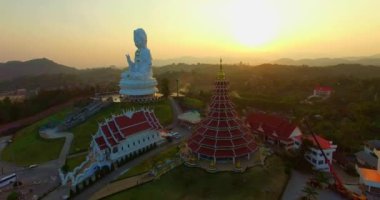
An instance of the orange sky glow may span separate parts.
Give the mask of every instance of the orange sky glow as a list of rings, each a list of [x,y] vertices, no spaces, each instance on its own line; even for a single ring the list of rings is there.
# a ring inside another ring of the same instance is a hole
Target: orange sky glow
[[[167,59],[185,56],[200,57],[227,57],[248,61],[252,59],[270,60],[285,57],[298,58],[365,56],[380,53],[380,1],[376,0],[323,0],[315,1],[293,0],[286,1],[280,0],[152,0],[108,0],[93,0],[89,1],[67,0],[63,1],[53,0],[49,1],[41,0],[2,0],[0,4],[0,63],[12,60],[26,60],[35,58],[46,57],[59,63],[80,68],[94,67],[114,65],[125,66],[125,53],[133,54],[135,50],[133,42],[133,30],[140,27],[145,29],[148,35],[148,46],[151,50],[154,59]]]

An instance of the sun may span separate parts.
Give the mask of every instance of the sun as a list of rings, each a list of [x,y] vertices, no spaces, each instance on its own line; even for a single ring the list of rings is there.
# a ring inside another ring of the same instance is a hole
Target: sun
[[[272,6],[269,5],[266,1],[252,0],[239,0],[241,1],[236,1],[230,6],[229,10],[228,19],[232,34],[239,43],[246,46],[253,47],[259,47],[269,43],[274,40],[277,35],[279,26],[276,13]]]

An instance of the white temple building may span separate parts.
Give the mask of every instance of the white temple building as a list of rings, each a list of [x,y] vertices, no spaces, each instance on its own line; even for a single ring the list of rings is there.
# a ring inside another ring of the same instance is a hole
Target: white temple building
[[[75,186],[80,185],[83,187],[83,182],[87,182],[90,180],[96,179],[96,173],[105,168],[109,170],[118,164],[138,155],[154,147],[164,141],[160,134],[162,127],[157,118],[152,110],[145,109],[141,109],[136,111],[126,111],[119,115],[113,115],[108,119],[98,125],[98,130],[95,135],[93,135],[90,147],[90,151],[85,161],[73,171],[65,174],[60,170],[60,177],[63,185],[71,184],[69,185],[76,190]]]

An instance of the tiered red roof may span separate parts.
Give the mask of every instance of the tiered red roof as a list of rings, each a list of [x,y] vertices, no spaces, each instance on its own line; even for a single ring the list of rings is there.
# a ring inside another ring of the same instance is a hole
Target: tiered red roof
[[[237,116],[234,105],[230,100],[228,96],[228,82],[224,79],[218,79],[215,83],[215,88],[213,97],[209,106],[209,111],[206,118],[202,120],[196,128],[189,140],[188,145],[192,152],[205,156],[215,158],[232,158],[245,156],[253,152],[258,148],[252,136],[242,122]]]
[[[287,119],[278,116],[265,114],[263,113],[252,113],[247,116],[247,122],[250,126],[253,131],[259,132],[271,137],[283,140],[288,140],[293,132],[297,127],[297,125],[288,121]]]
[[[117,116],[113,116],[112,119],[108,120],[100,125],[99,128],[100,135],[94,139],[101,150],[105,149],[107,147],[112,147],[116,145],[125,139],[129,136],[142,131],[147,130],[153,129],[157,130],[162,129],[162,127],[157,118],[152,111],[142,110],[135,112],[130,116],[125,113],[121,115]]]

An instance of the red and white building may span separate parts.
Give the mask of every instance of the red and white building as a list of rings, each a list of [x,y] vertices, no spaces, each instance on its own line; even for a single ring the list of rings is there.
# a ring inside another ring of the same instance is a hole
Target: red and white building
[[[328,86],[319,86],[319,85],[315,87],[313,91],[313,96],[325,97],[329,97],[333,91],[333,88],[332,88]]]
[[[303,136],[304,140],[309,140],[313,144],[305,154],[305,158],[313,167],[313,169],[323,171],[327,171],[329,170],[329,166],[323,155],[321,150],[319,149],[315,140],[311,135],[309,135],[304,137]],[[317,137],[315,137],[323,151],[330,163],[332,163],[333,155],[337,148],[337,145],[335,145],[330,141],[318,135],[315,136]]]
[[[261,113],[252,113],[247,116],[246,121],[248,125],[251,129],[252,134],[259,138],[272,144],[276,144],[282,146],[287,150],[294,149],[298,149],[300,146],[302,141],[301,140],[302,132],[296,124],[290,122],[286,119],[278,116]]]
[[[253,137],[249,132],[249,130],[238,117],[233,104],[230,100],[228,94],[228,87],[229,83],[225,78],[225,76],[221,66],[218,78],[215,82],[215,87],[213,96],[208,108],[208,113],[205,119],[203,119],[195,129],[188,141],[188,146],[193,154],[199,159],[203,159],[212,160],[216,163],[220,162],[224,163],[229,162],[235,163],[238,159],[250,159],[252,153],[254,153],[257,149],[257,145]]]
[[[108,119],[98,125],[98,130],[94,136],[93,134],[89,153],[84,161],[71,172],[65,173],[60,170],[59,174],[61,179],[62,185],[69,185],[75,191],[76,186],[82,187],[84,182],[88,183],[89,179],[94,180],[96,179],[95,173],[104,168],[110,169],[120,161],[124,161],[154,147],[158,144],[164,141],[160,134],[162,127],[157,118],[152,110],[141,109],[136,111],[126,111],[119,115],[113,115]]]
[[[119,115],[114,115],[109,119],[105,120],[105,122],[99,124],[98,132],[93,137],[91,145],[92,152],[96,155],[97,160],[109,160],[112,162],[118,161],[124,157],[131,156],[139,153],[156,144],[162,139],[159,131],[163,129],[153,111],[143,109],[138,111],[131,111],[125,112]]]

